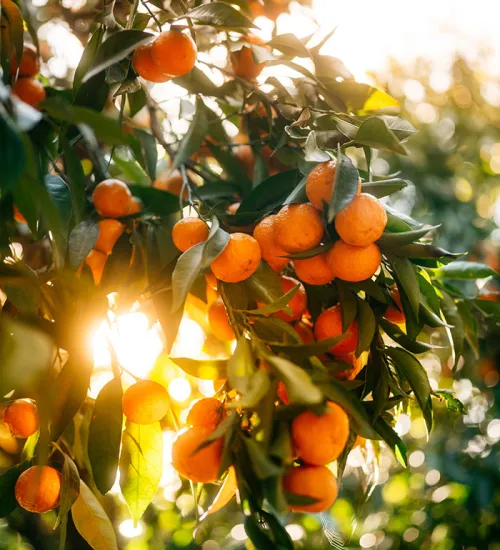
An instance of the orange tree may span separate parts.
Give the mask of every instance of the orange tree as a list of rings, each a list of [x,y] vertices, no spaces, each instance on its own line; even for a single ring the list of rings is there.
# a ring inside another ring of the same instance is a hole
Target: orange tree
[[[237,491],[245,519],[245,532],[257,548],[293,548],[293,543],[282,522],[287,509],[305,512],[327,511],[335,501],[348,453],[360,438],[386,443],[404,466],[407,449],[392,427],[397,411],[418,405],[430,432],[434,398],[458,407],[452,395],[433,390],[417,355],[434,348],[427,335],[435,330],[449,351],[451,366],[456,365],[479,323],[499,316],[498,303],[467,299],[453,280],[485,278],[496,274],[490,267],[467,261],[432,244],[432,229],[388,207],[381,199],[405,187],[404,180],[374,178],[371,171],[372,148],[406,154],[405,142],[416,130],[394,112],[398,103],[380,90],[355,82],[339,60],[320,55],[321,43],[313,47],[291,35],[276,35],[267,43],[251,35],[254,14],[274,17],[288,3],[171,1],[167,10],[159,3],[107,4],[94,26],[71,86],[57,89],[36,76],[39,61],[28,41],[38,43],[30,7],[2,0],[0,114],[0,279],[2,299],[0,352],[6,426],[18,437],[28,436],[17,465],[0,475],[0,513],[6,517],[19,506],[38,514],[55,509],[63,548],[69,513],[78,532],[93,549],[117,548],[116,536],[99,498],[111,490],[119,469],[121,492],[136,523],[153,500],[161,479],[162,428],[172,421],[179,433],[172,450],[173,467],[191,483],[222,484],[211,511],[219,510]],[[170,354],[189,295],[210,306],[209,320],[221,340],[235,340],[232,355],[209,362],[183,356],[170,358],[184,371],[198,378],[224,381],[213,400],[194,405],[183,430],[175,417],[166,389],[156,381],[139,380],[123,392],[124,369],[113,355],[113,377],[94,400],[87,396],[93,367],[89,336],[111,308],[122,311],[135,302],[152,309],[164,332],[166,352]],[[172,81],[187,91],[182,113],[192,113],[186,133],[178,137],[150,92],[152,83]],[[272,76],[262,83],[262,69],[284,64],[294,75],[284,82]],[[219,68],[208,61],[214,48],[226,47],[229,66]],[[365,162],[358,169],[347,153],[354,148],[363,149]],[[134,126],[134,117],[145,110],[150,117],[146,129]],[[168,175],[157,175],[159,152],[168,160]]]

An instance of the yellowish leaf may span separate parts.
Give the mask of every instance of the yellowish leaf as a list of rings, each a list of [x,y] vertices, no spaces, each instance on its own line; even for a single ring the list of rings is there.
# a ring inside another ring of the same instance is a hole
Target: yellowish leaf
[[[230,467],[227,475],[218,493],[210,506],[200,519],[201,520],[225,507],[231,500],[237,491],[237,483],[235,471],[233,467]]]

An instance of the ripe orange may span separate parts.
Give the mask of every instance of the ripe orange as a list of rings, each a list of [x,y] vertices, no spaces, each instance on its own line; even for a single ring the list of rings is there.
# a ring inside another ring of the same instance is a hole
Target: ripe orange
[[[249,178],[252,179],[254,170],[255,162],[255,156],[252,148],[249,144],[249,137],[244,133],[239,133],[233,138],[233,142],[241,145],[232,148],[234,155],[242,166]]]
[[[128,210],[128,215],[132,215],[140,213],[142,209],[142,205],[141,201],[137,198],[136,197],[132,197],[130,203],[129,212]]]
[[[326,254],[326,260],[335,277],[350,282],[357,282],[365,280],[373,276],[380,266],[381,262],[381,253],[379,247],[374,243],[364,247],[358,247],[350,245],[341,240],[337,240],[334,245]]]
[[[333,273],[326,261],[326,253],[322,253],[310,258],[302,260],[294,260],[295,273],[300,280],[311,285],[326,285],[334,279]]]
[[[258,243],[252,236],[242,233],[232,233],[226,247],[223,251],[211,264],[211,268],[216,278],[222,281],[232,283],[240,282],[248,278],[255,272],[259,265],[261,258],[261,251]]]
[[[387,223],[387,214],[380,201],[371,195],[366,193],[361,193],[354,198],[345,208],[338,213],[335,219],[335,227],[341,239],[348,244],[355,246],[362,247],[367,246],[379,239],[382,235]]]
[[[319,416],[310,411],[306,411],[300,414],[293,420],[291,428],[292,439],[297,455],[308,464],[317,465],[326,465],[339,457],[346,445],[349,435],[349,418],[344,409],[335,403],[328,401],[326,414]]]
[[[355,442],[353,446],[353,449],[359,447],[366,447],[367,440],[364,437],[357,435]]]
[[[45,89],[40,82],[31,78],[23,77],[17,79],[12,91],[22,101],[32,106],[35,106],[46,98],[46,94]]]
[[[16,206],[14,204],[13,209],[13,216],[15,221],[19,223],[27,223],[26,219]]]
[[[95,285],[98,286],[100,283],[103,273],[108,256],[108,255],[102,252],[93,249],[88,255],[85,260],[85,262],[89,267],[92,273]]]
[[[291,253],[306,251],[320,244],[324,231],[323,225],[320,214],[311,204],[291,204],[283,207],[278,213],[274,221],[274,236],[277,246]]]
[[[175,246],[180,250],[184,252],[193,246],[207,240],[209,233],[208,227],[204,221],[195,217],[185,217],[175,224],[172,230],[172,238]]]
[[[215,398],[202,398],[193,404],[190,409],[185,423],[190,426],[205,426],[212,430],[214,430],[219,423],[227,416],[222,402]]]
[[[160,383],[150,380],[140,380],[128,388],[124,393],[122,401],[123,413],[130,421],[139,424],[151,424],[160,421],[167,413],[169,405],[169,400],[167,391]]]
[[[7,405],[3,412],[3,422],[13,436],[20,438],[26,438],[34,434],[38,429],[39,422],[36,405],[30,401],[19,399]]]
[[[153,45],[152,44],[148,44],[138,47],[134,52],[132,61],[135,72],[140,76],[146,80],[157,83],[168,82],[172,77],[166,74],[154,62],[151,54]]]
[[[166,74],[172,77],[178,77],[186,74],[192,70],[195,64],[197,57],[197,48],[195,43],[190,34],[173,30],[169,30],[160,34],[152,44],[151,54],[153,62]]]
[[[325,466],[314,466],[307,465],[303,466],[295,467],[289,469],[284,477],[284,490],[289,493],[314,498],[316,502],[309,504],[299,504],[289,505],[290,510],[297,512],[317,513],[327,511],[334,503],[337,497],[338,489],[336,480],[332,472]]]
[[[315,340],[314,332],[308,325],[301,321],[300,321],[292,325],[294,329],[300,337],[303,343],[306,344],[314,342]]]
[[[334,184],[336,168],[336,160],[331,160],[317,165],[309,174],[306,181],[306,195],[315,208],[321,211],[323,210],[324,202],[329,204],[332,194]],[[361,180],[359,180],[358,189],[358,194],[361,190]]]
[[[262,71],[266,64],[265,62],[257,63],[254,58],[253,52],[250,46],[243,46],[240,50],[231,52],[230,57],[234,74],[242,78],[249,80],[255,80]],[[264,41],[257,36],[249,34],[243,40],[250,45],[264,45]]]
[[[283,257],[288,253],[276,245],[274,234],[274,225],[276,217],[275,215],[271,215],[262,219],[257,225],[254,230],[253,235],[259,244],[261,249],[262,257],[271,267],[274,271],[278,272],[289,262],[288,258]]]
[[[336,305],[327,309],[321,313],[317,319],[314,329],[315,336],[318,341],[344,334],[342,330],[342,317],[340,305]],[[332,347],[329,352],[335,355],[345,355],[355,351],[358,341],[358,325],[357,320],[354,320],[347,330],[343,339]]]
[[[292,311],[292,315],[290,315],[284,311],[277,311],[272,315],[286,322],[291,322],[301,318],[307,306],[307,296],[303,285],[297,280],[287,276],[281,276],[280,278],[284,294],[285,294],[298,285],[298,289],[288,304]]]
[[[222,341],[231,341],[235,339],[235,335],[229,321],[226,309],[221,298],[217,298],[210,306],[208,312],[208,320],[212,331],[215,337]]]
[[[171,174],[167,172],[158,177],[153,184],[153,187],[160,190],[168,192],[175,195],[180,196],[182,190],[183,182],[182,175],[178,170],[174,170]],[[188,198],[188,191],[189,190],[185,189],[183,195],[184,199]]]
[[[218,478],[223,446],[223,439],[218,439],[197,452],[194,452],[210,435],[212,431],[210,427],[197,425],[190,428],[178,434],[177,438],[174,442],[172,448],[172,464],[179,474],[188,479],[195,482],[208,483],[215,482]]]
[[[266,10],[266,6],[262,4],[259,0],[250,0],[248,7],[253,18],[259,17],[261,16],[265,16]]]
[[[20,63],[18,65],[15,52],[11,64],[11,74],[15,75],[17,73],[19,77],[34,77],[40,71],[40,65],[36,48],[30,44],[24,44],[23,51]]]
[[[395,284],[390,293],[392,298],[396,304],[397,308],[392,305],[389,305],[384,315],[385,318],[390,322],[396,324],[404,324],[406,321],[399,292]]]
[[[108,218],[98,221],[99,229],[99,234],[96,242],[94,246],[94,249],[109,255],[117,241],[122,234],[125,228],[125,226],[117,220]]]
[[[19,505],[26,510],[36,513],[45,513],[57,507],[59,503],[61,487],[61,475],[57,470],[49,466],[43,466],[37,465],[29,468],[20,475],[15,486],[15,497]]]
[[[342,360],[351,364],[352,368],[334,374],[334,377],[340,380],[354,380],[359,372],[364,368],[365,364],[362,356],[356,358],[354,353],[351,353],[345,356],[339,356],[338,359]]]
[[[218,286],[217,278],[216,278],[214,274],[211,271],[207,273],[206,272],[205,277],[207,285],[211,287],[212,289],[217,290]]]
[[[101,216],[113,218],[127,216],[131,206],[132,195],[127,185],[118,179],[110,178],[99,183],[95,188],[92,197],[93,204],[97,211]]]

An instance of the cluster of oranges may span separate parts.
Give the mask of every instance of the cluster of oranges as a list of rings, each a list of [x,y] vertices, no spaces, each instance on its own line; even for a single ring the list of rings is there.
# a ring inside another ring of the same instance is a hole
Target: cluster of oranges
[[[195,64],[197,57],[197,48],[195,43],[190,34],[171,29],[169,31],[163,32],[151,43],[140,47],[135,50],[133,56],[133,65],[137,74],[146,80],[156,83],[166,82],[175,77],[179,77],[184,75],[191,71]]]
[[[15,52],[11,64],[11,73],[16,79],[13,89],[13,93],[21,100],[30,105],[34,106],[44,100],[47,95],[43,86],[39,81],[34,79],[40,69],[40,65],[37,53],[35,47],[29,44],[25,44],[23,50],[21,60],[18,62]]]
[[[108,179],[101,182],[96,186],[92,196],[92,200],[96,211],[104,218],[98,222],[99,228],[99,233],[94,247],[85,260],[91,270],[95,285],[99,284],[108,257],[117,241],[125,230],[125,225],[116,219],[138,213],[141,208],[140,202],[132,195],[128,186],[123,182],[117,179]]]

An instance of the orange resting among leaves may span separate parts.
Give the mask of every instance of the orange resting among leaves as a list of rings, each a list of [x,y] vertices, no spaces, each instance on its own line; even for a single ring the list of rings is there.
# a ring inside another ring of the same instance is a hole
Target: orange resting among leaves
[[[320,314],[316,321],[314,328],[315,337],[318,341],[344,334],[342,330],[342,317],[340,305],[336,305],[327,309]],[[329,352],[335,355],[346,355],[355,351],[358,341],[358,323],[355,319],[348,328],[343,339],[332,347]]]
[[[93,204],[97,211],[102,216],[111,218],[122,217],[128,215],[130,210],[132,195],[127,185],[118,179],[110,178],[99,183],[95,188],[92,197]]]
[[[181,174],[178,170],[174,170],[172,173],[168,173],[163,174],[156,179],[153,184],[153,187],[160,190],[168,192],[175,195],[180,196],[182,189],[183,183],[183,179]],[[185,200],[188,196],[188,190],[184,189],[183,197]]]
[[[379,268],[381,263],[381,253],[379,247],[374,243],[364,247],[358,247],[350,245],[341,240],[337,240],[334,245],[326,254],[326,260],[335,277],[350,282],[359,282],[367,279],[373,276]]]
[[[277,397],[281,400],[283,404],[288,405],[290,402],[288,395],[288,393],[286,387],[283,382],[279,381],[277,387]]]
[[[336,168],[336,159],[319,164],[313,168],[309,174],[306,181],[306,194],[309,200],[315,208],[321,211],[323,210],[324,202],[329,204],[332,194],[334,184]],[[358,194],[361,190],[361,180],[359,180],[358,189]]]
[[[251,46],[244,46],[239,50],[231,52],[230,57],[234,74],[242,78],[249,80],[255,80],[262,71],[266,64],[265,62],[259,63],[255,61],[253,52]],[[241,39],[251,45],[264,46],[264,41],[256,36],[250,34]]]
[[[235,339],[235,335],[229,321],[226,309],[221,298],[217,298],[210,306],[208,312],[208,319],[211,330],[216,338],[222,341],[231,341]]]
[[[223,251],[211,264],[211,268],[216,278],[224,282],[234,283],[242,281],[250,277],[258,268],[261,258],[261,251],[258,243],[252,236],[242,233],[232,233],[226,247]]]
[[[322,253],[313,257],[301,260],[294,260],[294,267],[297,277],[302,281],[311,285],[326,285],[334,279],[333,273],[326,261],[326,253]]]
[[[142,205],[141,201],[137,198],[136,197],[132,197],[130,203],[129,212],[128,210],[128,215],[131,215],[140,213],[142,209]]]
[[[108,256],[108,255],[102,252],[93,249],[88,255],[85,260],[85,262],[89,267],[92,273],[94,283],[97,287],[100,283]]]
[[[13,207],[13,212],[14,220],[19,223],[27,223],[27,221],[23,215],[15,205]]]
[[[250,0],[248,7],[253,18],[259,17],[261,16],[265,16],[266,12],[266,7],[262,2],[262,0]]]
[[[287,493],[314,498],[316,502],[309,504],[289,504],[290,510],[297,512],[317,513],[326,511],[331,508],[337,498],[338,490],[336,479],[331,471],[325,466],[318,466],[307,465],[290,468],[283,478],[284,489]]]
[[[17,79],[12,91],[22,101],[32,106],[35,106],[46,98],[46,94],[45,89],[40,82],[31,78],[23,77]]]
[[[7,405],[3,412],[3,422],[13,436],[20,438],[26,438],[34,434],[38,429],[39,422],[36,405],[30,401],[19,399]]]
[[[367,246],[379,239],[382,235],[387,223],[387,214],[384,208],[378,199],[367,193],[361,193],[355,197],[345,208],[338,213],[335,219],[335,228],[341,239],[348,244],[360,247]]]
[[[152,380],[140,380],[128,388],[124,393],[122,401],[123,413],[130,421],[139,424],[151,424],[160,421],[167,413],[169,400],[167,390],[160,384]]]
[[[185,217],[175,224],[172,230],[172,237],[174,245],[183,252],[189,249],[196,244],[206,241],[209,234],[209,230],[207,224],[199,218],[193,217]]]
[[[212,430],[214,430],[219,423],[227,416],[222,402],[215,398],[202,398],[193,404],[190,409],[185,423],[190,426],[205,426]]]
[[[303,322],[300,321],[292,325],[294,330],[295,330],[301,339],[304,344],[313,343],[315,340],[313,329]]]
[[[313,248],[320,244],[324,231],[323,224],[319,213],[311,204],[293,204],[284,206],[276,215],[274,222],[274,237],[277,246],[290,253],[302,252]]]
[[[291,309],[292,313],[291,315],[282,310],[273,313],[273,316],[287,322],[291,322],[301,318],[307,306],[307,296],[303,285],[297,280],[287,276],[281,276],[280,278],[284,295],[295,287],[299,287],[288,304]]]
[[[339,457],[346,445],[349,435],[349,418],[344,409],[335,403],[327,402],[327,412],[319,416],[310,411],[306,411],[300,414],[293,420],[291,428],[292,439],[295,450],[299,458],[312,465],[326,465]]]
[[[218,478],[223,446],[223,439],[219,438],[212,443],[197,452],[193,452],[210,436],[212,432],[211,428],[197,425],[179,433],[172,447],[172,464],[179,474],[188,479],[195,482],[208,483],[215,482]]]
[[[397,308],[392,305],[389,305],[384,315],[386,320],[394,324],[405,324],[406,320],[403,310],[401,299],[399,292],[395,284],[390,293],[391,296],[397,306]]]
[[[271,267],[274,271],[279,272],[289,262],[288,258],[282,257],[288,254],[288,253],[276,245],[274,234],[274,224],[276,217],[275,215],[271,215],[262,219],[257,225],[254,230],[253,235],[259,244],[261,249],[262,257]]]
[[[36,513],[44,513],[54,509],[58,506],[60,498],[61,486],[61,476],[59,471],[49,466],[42,466],[38,465],[32,467],[20,474],[15,486],[15,497],[19,505],[26,510]]]
[[[351,364],[353,367],[340,372],[334,374],[334,377],[340,380],[354,380],[359,372],[364,368],[365,364],[362,356],[356,358],[354,353],[351,353],[345,356],[339,356],[338,359],[346,362]]]
[[[109,255],[112,251],[114,246],[119,238],[122,234],[125,228],[125,226],[117,220],[108,218],[98,221],[99,228],[99,232],[97,240],[94,246],[94,249]]]
[[[152,44],[146,44],[148,45],[139,46],[134,52],[132,60],[133,66],[136,73],[143,78],[151,82],[158,83],[166,82],[171,80],[171,76],[167,75],[153,60],[151,52],[152,52]]]
[[[152,44],[151,55],[154,62],[164,73],[173,77],[178,77],[186,74],[192,70],[195,64],[197,57],[197,48],[195,43],[190,34],[173,30],[169,30],[160,34]]]
[[[15,75],[17,73],[19,77],[34,77],[40,71],[40,65],[36,47],[30,44],[24,44],[21,60],[18,67],[16,54],[14,53],[11,64],[11,74]]]

